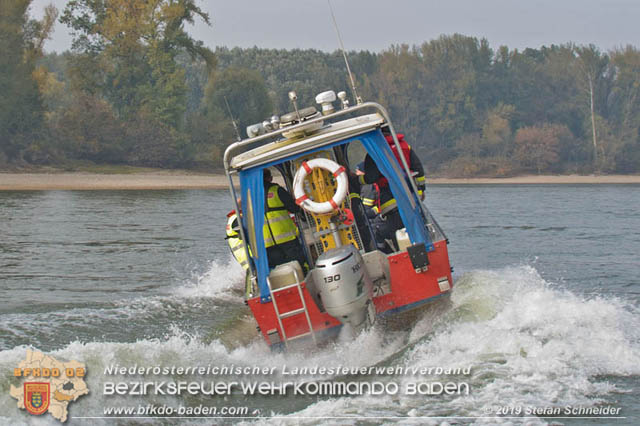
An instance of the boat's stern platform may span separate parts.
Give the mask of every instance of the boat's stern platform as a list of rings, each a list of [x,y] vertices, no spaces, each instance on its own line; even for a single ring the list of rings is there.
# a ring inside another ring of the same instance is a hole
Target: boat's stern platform
[[[433,249],[426,254],[426,265],[416,268],[409,249],[388,255],[378,251],[366,253],[363,259],[367,277],[372,281],[372,296],[373,306],[368,309],[375,313],[369,322],[381,317],[389,317],[417,309],[450,293],[452,286],[452,278],[447,249],[447,242],[442,240],[433,244]],[[258,329],[267,343],[271,346],[287,345],[297,340],[320,342],[336,334],[343,325],[341,321],[328,313],[323,305],[322,297],[318,290],[318,285],[313,282],[312,273],[308,273],[303,282],[297,282],[296,277],[300,272],[294,272],[284,285],[272,285],[270,301],[265,301],[258,297],[250,298],[247,302],[258,324]]]

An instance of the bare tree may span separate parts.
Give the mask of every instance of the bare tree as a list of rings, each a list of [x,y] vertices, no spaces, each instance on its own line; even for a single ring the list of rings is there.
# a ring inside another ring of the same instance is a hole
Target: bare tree
[[[595,45],[591,44],[587,46],[576,47],[575,50],[578,60],[577,64],[581,74],[586,82],[585,89],[589,97],[589,101],[592,131],[593,151],[593,159],[594,171],[599,171],[598,152],[598,142],[596,124],[596,116],[595,93],[599,81],[605,73],[609,60],[607,54],[603,55]]]

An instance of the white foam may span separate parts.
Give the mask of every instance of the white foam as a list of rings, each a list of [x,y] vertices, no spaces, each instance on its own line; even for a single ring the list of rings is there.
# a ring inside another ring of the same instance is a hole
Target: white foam
[[[441,397],[400,395],[393,398],[365,396],[320,401],[291,416],[319,416],[329,413],[335,416],[370,416],[374,414],[407,417],[465,415],[470,416],[485,416],[485,408],[503,405],[544,407],[589,406],[611,400],[613,394],[629,391],[602,376],[627,376],[640,374],[640,317],[637,309],[615,298],[584,298],[545,282],[533,267],[522,266],[493,271],[476,271],[466,274],[456,283],[451,299],[451,305],[445,313],[428,314],[411,330],[409,342],[412,347],[396,363],[410,367],[473,368],[470,376],[459,375],[398,376],[378,379],[396,381],[402,386],[415,381],[469,382],[471,389],[470,394],[445,398]],[[363,357],[369,356],[369,349],[359,351]]]
[[[91,393],[77,401],[70,408],[71,416],[103,416],[103,407],[135,405],[147,403],[151,400],[145,397],[133,398],[111,397],[102,395],[102,385],[111,377],[103,374],[105,368],[111,365],[150,367],[161,365],[174,365],[179,367],[217,365],[231,363],[252,365],[231,355],[218,340],[205,345],[199,336],[191,336],[174,328],[165,339],[142,340],[132,343],[95,342],[91,343],[74,342],[60,350],[47,353],[60,360],[77,360],[86,364],[88,373],[85,380]],[[4,372],[2,376],[3,387],[8,388],[9,374],[24,357],[27,349],[36,349],[38,348],[19,347],[0,352],[0,371]],[[12,398],[0,398],[0,412],[9,417],[0,417],[0,423],[14,424],[26,417],[16,407],[16,401]],[[38,424],[55,424],[45,416],[38,418],[28,416],[28,422]],[[171,398],[154,397],[154,401],[171,403]],[[147,376],[148,380],[157,380],[157,376]],[[127,376],[116,376],[121,380]],[[176,405],[174,399],[172,405]],[[136,380],[135,375],[132,380]]]
[[[367,396],[326,398],[311,404],[292,414],[288,406],[281,406],[275,413],[296,416],[399,416],[417,417],[435,415],[484,415],[483,407],[510,404],[543,406],[590,405],[610,399],[612,393],[625,392],[624,387],[608,376],[640,375],[640,317],[636,308],[614,298],[585,298],[545,282],[533,267],[523,266],[493,271],[475,271],[466,274],[457,281],[449,305],[427,313],[410,331],[390,334],[376,327],[347,342],[337,342],[322,348],[273,354],[261,339],[243,347],[228,349],[219,341],[207,342],[199,336],[187,334],[175,327],[162,339],[141,340],[131,343],[103,342],[85,343],[75,342],[51,354],[62,359],[76,359],[86,363],[90,372],[87,378],[92,395],[74,403],[73,412],[88,416],[100,415],[104,406],[123,400],[106,398],[101,395],[104,368],[111,364],[148,366],[163,365],[189,366],[226,365],[286,368],[341,365],[347,367],[382,365],[414,367],[472,368],[471,376],[380,376],[371,380],[395,381],[402,385],[413,379],[467,381],[471,384],[471,394],[449,398],[399,395],[392,397]],[[25,346],[0,352],[3,388],[10,378],[8,374],[24,356]],[[200,285],[223,293],[231,287],[227,284],[213,281],[217,265],[213,264]],[[19,415],[12,399],[0,400],[0,413],[14,413],[3,419],[11,424],[24,417]],[[308,376],[271,377],[277,381],[308,381],[316,378]],[[134,403],[144,403],[144,397],[138,397]],[[318,376],[323,381],[329,376]]]
[[[451,314],[453,321],[415,347],[407,356],[406,364],[418,367],[463,367],[470,364],[473,369],[472,382],[476,383],[471,396],[458,399],[458,403],[471,415],[483,415],[482,407],[504,403],[541,406],[590,405],[597,403],[606,395],[620,390],[617,386],[596,376],[624,376],[640,374],[640,320],[637,309],[614,298],[584,298],[546,283],[532,267],[526,266],[495,271],[480,271],[469,274],[459,281],[452,297],[453,308]]]
[[[372,362],[376,362],[392,354],[402,346],[400,342],[391,343],[381,351],[382,336],[374,330],[362,334],[355,340],[347,343],[331,345],[323,350],[311,352],[274,353],[261,341],[255,341],[247,346],[229,350],[218,340],[206,344],[200,336],[187,334],[174,326],[163,339],[140,340],[132,343],[102,342],[73,342],[62,349],[48,353],[61,360],[79,360],[87,365],[88,373],[86,381],[92,394],[74,403],[72,409],[76,415],[89,416],[101,416],[103,407],[120,404],[125,405],[131,401],[118,397],[106,397],[101,394],[103,383],[110,377],[103,374],[105,368],[111,365],[150,367],[158,365],[174,365],[179,367],[219,365],[275,367],[278,373],[283,365],[292,368],[313,365],[326,365],[365,366]],[[7,372],[11,372],[24,357],[27,347],[19,347],[0,352],[0,371],[5,372],[1,379],[5,384],[10,378]],[[6,397],[0,404],[0,412],[9,414],[9,417],[0,419],[12,423],[23,417],[15,406],[15,400]],[[286,380],[301,381],[306,380],[306,376],[289,376]],[[146,397],[135,397],[135,404],[148,402]],[[207,376],[198,379],[216,380],[216,376]],[[163,401],[163,398],[154,397],[154,402]],[[269,379],[285,379],[276,375]],[[361,356],[363,351],[370,355],[365,357]],[[247,379],[247,377],[237,377],[233,379]],[[172,402],[168,396],[165,402]],[[150,380],[157,379],[153,375]]]
[[[238,295],[241,295],[244,290],[244,269],[230,257],[226,262],[215,260],[211,261],[207,270],[204,274],[194,274],[188,282],[175,288],[172,292],[173,295],[182,298],[214,298],[226,300],[238,300]]]

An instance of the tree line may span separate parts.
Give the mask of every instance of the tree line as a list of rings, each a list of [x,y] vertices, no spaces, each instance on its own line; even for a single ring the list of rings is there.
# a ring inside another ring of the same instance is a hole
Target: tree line
[[[342,53],[304,49],[218,48],[212,51],[190,37],[183,27],[197,19],[210,22],[193,0],[71,0],[62,12],[48,6],[41,21],[28,17],[29,0],[2,0],[0,15],[0,91],[0,168],[29,165],[120,164],[143,166],[220,169],[223,149],[237,138],[231,116],[243,134],[245,126],[291,110],[287,93],[295,89],[301,106],[312,105],[316,94],[329,89],[350,91]],[[632,45],[605,52],[593,45],[579,46],[570,43],[520,51],[503,46],[493,49],[486,40],[454,33],[417,45],[396,45],[380,52],[356,51],[348,53],[360,96],[388,107],[397,129],[402,131],[423,160],[429,172],[453,176],[505,176],[523,173],[640,173],[640,51]],[[43,47],[57,18],[68,26],[74,35],[71,51],[45,54]]]

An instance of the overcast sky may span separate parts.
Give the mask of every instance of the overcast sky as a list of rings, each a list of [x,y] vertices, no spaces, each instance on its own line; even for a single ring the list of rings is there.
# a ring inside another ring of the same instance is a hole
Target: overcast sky
[[[578,44],[594,44],[604,50],[629,45],[640,46],[640,0],[366,0],[331,0],[346,50],[367,50],[378,52],[398,43],[417,44],[436,38],[440,35],[457,33],[487,39],[494,49],[501,45],[519,49],[571,42]],[[311,48],[332,51],[339,47],[326,0],[274,0],[258,1],[236,0],[196,0],[199,5],[211,18],[211,27],[199,22],[188,30],[192,36],[210,46],[284,48]],[[71,38],[66,27],[58,22],[52,39],[45,46],[47,51],[64,51],[70,47]],[[62,12],[67,0],[33,0],[32,15],[39,18],[46,4],[52,3]]]

